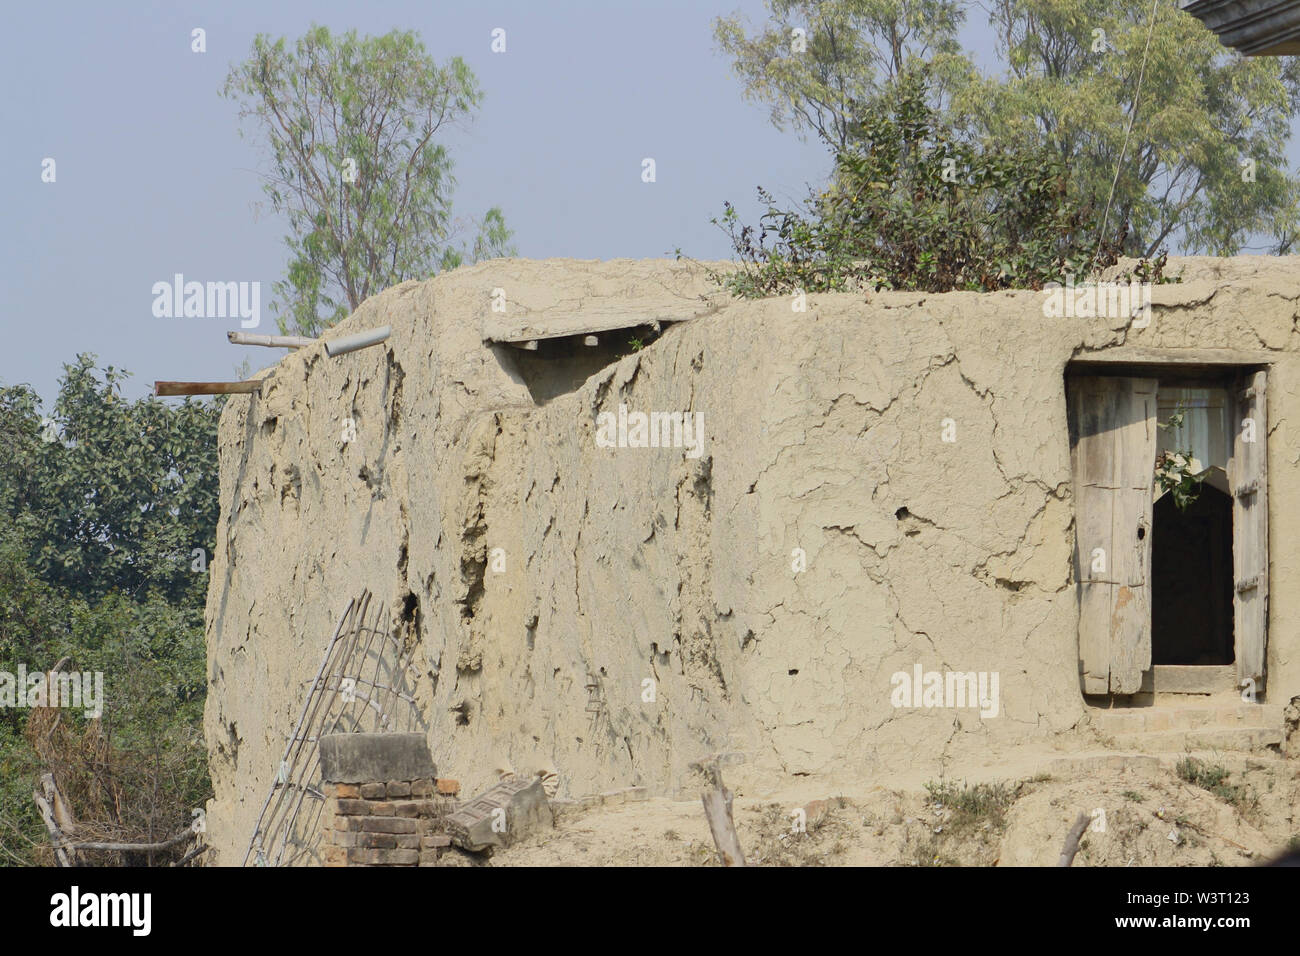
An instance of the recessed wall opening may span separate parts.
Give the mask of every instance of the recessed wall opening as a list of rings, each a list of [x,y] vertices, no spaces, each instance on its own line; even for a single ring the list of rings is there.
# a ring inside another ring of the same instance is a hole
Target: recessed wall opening
[[[1169,493],[1155,502],[1152,535],[1152,661],[1153,665],[1225,665],[1233,663],[1232,546],[1232,505],[1229,495],[1206,483],[1197,499],[1180,513]]]
[[[659,327],[648,325],[602,330],[595,332],[492,344],[492,349],[503,366],[514,372],[527,388],[536,405],[545,405],[556,397],[576,391],[593,375],[653,341],[662,333]]]
[[[1231,691],[1234,672],[1238,686],[1264,687],[1268,614],[1267,369],[1257,364],[1182,364],[1170,353],[1146,363],[1081,362],[1066,371],[1075,518],[1075,576],[1079,607],[1079,670],[1084,696],[1131,698],[1138,693],[1211,693]]]

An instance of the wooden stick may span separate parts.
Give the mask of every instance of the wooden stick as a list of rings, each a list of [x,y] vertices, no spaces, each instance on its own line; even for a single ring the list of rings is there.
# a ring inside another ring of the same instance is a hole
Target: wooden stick
[[[1070,867],[1079,847],[1080,839],[1090,823],[1091,819],[1089,814],[1081,812],[1066,837],[1057,866],[1062,867]]]
[[[209,845],[201,845],[194,848],[188,852],[179,860],[170,864],[171,867],[176,867],[183,866],[190,861],[210,849]]]
[[[237,382],[173,382],[155,381],[155,396],[184,396],[251,393],[260,391],[262,383],[259,379]]]
[[[56,865],[60,867],[70,867],[74,865],[75,856],[65,848],[64,835],[56,820],[49,796],[53,787],[53,779],[51,774],[47,773],[41,777],[42,790],[46,790],[44,794],[39,790],[33,790],[33,799],[50,834],[56,860]]]
[[[710,787],[702,795],[703,807],[718,854],[724,866],[745,867],[743,851],[735,828],[732,810],[733,794],[724,786],[716,758],[692,765],[703,774]]]
[[[305,347],[315,344],[317,340],[313,338],[298,336],[285,336],[254,334],[236,331],[228,331],[227,336],[230,344],[296,349]]]
[[[193,832],[188,829],[164,842],[150,843],[100,843],[96,842],[76,843],[65,843],[61,846],[74,849],[131,852],[129,851],[150,852],[161,851],[181,844],[194,836]]]

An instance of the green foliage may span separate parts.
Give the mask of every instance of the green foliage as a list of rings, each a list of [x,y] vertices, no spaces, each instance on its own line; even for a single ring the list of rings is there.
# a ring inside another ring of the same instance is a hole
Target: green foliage
[[[32,546],[33,569],[47,582],[94,600],[115,589],[139,597],[149,587],[171,600],[201,606],[205,590],[202,577],[191,573],[191,550],[201,548],[211,556],[218,510],[216,430],[222,402],[166,404],[153,398],[125,402],[120,385],[128,374],[111,366],[98,373],[92,356],[80,355],[75,365],[67,365],[53,415],[44,420],[38,413],[36,395],[27,386],[0,387],[0,510]],[[47,431],[51,422],[58,436]]]
[[[1253,233],[1270,237],[1272,252],[1285,252],[1296,241],[1300,181],[1288,171],[1285,150],[1292,120],[1300,107],[1300,58],[1244,58],[1225,48],[1212,31],[1168,0],[1160,2],[1151,29],[1152,0],[997,0],[991,5],[1000,59],[1010,67],[1006,77],[980,77],[965,87],[953,110],[987,139],[1050,147],[1071,167],[1074,193],[1088,201],[1104,200],[1115,183],[1112,217],[1131,226],[1124,253],[1138,258],[1174,241],[1187,252],[1234,256]],[[1133,124],[1126,151],[1123,144],[1130,119]]]
[[[263,186],[274,210],[287,218],[290,230],[285,240],[292,254],[286,277],[274,286],[281,331],[312,335],[354,311],[367,297],[402,281],[455,267],[467,259],[514,254],[501,210],[489,209],[469,250],[456,247],[458,225],[451,217],[452,160],[437,136],[468,116],[482,98],[474,74],[459,57],[439,66],[413,32],[396,30],[381,36],[359,36],[355,30],[336,36],[323,26],[312,26],[291,48],[285,38],[255,37],[249,59],[231,69],[221,93],[241,105],[241,117],[254,119],[267,143],[274,170]]]
[[[1190,449],[1161,452],[1157,457],[1155,465],[1155,478],[1157,483],[1173,496],[1174,503],[1179,511],[1184,511],[1198,498],[1206,471]],[[1168,430],[1177,430],[1182,426],[1186,410],[1180,405],[1171,416],[1168,422],[1163,423],[1157,422],[1157,427]]]
[[[1097,236],[1098,214],[1070,199],[1067,168],[1049,150],[989,147],[958,136],[929,104],[929,71],[919,68],[900,75],[875,102],[859,110],[851,129],[851,147],[839,154],[829,187],[808,199],[803,210],[781,210],[763,189],[759,195],[767,208],[757,229],[740,223],[730,203],[717,223],[728,232],[743,268],[725,279],[735,293],[750,296],[803,292],[896,289],[931,291],[1037,288],[1068,273],[1086,272],[1099,248],[1105,263],[1113,263],[1120,235]]]
[[[957,4],[934,0],[768,0],[769,22],[749,32],[736,17],[717,20],[714,35],[743,80],[746,97],[769,104],[775,124],[815,132],[836,154],[851,149],[857,105],[877,98],[910,69],[926,63],[935,77],[928,100],[946,127],[972,142],[997,145],[1014,155],[1050,151],[1071,174],[1067,182],[1071,204],[1103,216],[1114,185],[1109,218],[1123,238],[1122,254],[1143,259],[1174,243],[1187,253],[1237,254],[1251,236],[1266,236],[1271,253],[1290,252],[1300,234],[1300,179],[1290,173],[1284,156],[1291,122],[1300,106],[1300,57],[1243,58],[1226,49],[1206,27],[1169,0],[1161,0],[1148,44],[1152,0],[994,0],[986,7],[998,43],[993,53],[1006,72],[983,75],[961,50],[955,36],[963,16]],[[790,46],[794,26],[807,29],[807,50],[797,54]]]
[[[218,505],[216,426],[222,402],[165,404],[149,398],[128,403],[120,394],[125,371],[95,368],[94,357],[83,355],[66,369],[52,416],[44,417],[36,394],[26,385],[0,388],[0,672],[41,671],[66,658],[65,671],[103,672],[105,700],[99,721],[65,708],[52,719],[40,710],[0,708],[0,862],[44,863],[48,836],[34,809],[31,792],[39,772],[53,772],[84,832],[132,842],[169,837],[184,827],[210,794],[201,724],[206,675],[203,621],[207,576],[191,570],[191,548],[212,554]],[[102,863],[129,862],[107,855]]]
[[[715,38],[722,50],[733,58],[734,71],[745,81],[745,98],[770,104],[772,122],[778,127],[812,131],[836,153],[847,149],[853,138],[855,104],[875,100],[917,60],[928,63],[946,84],[957,80],[971,68],[956,39],[964,15],[963,4],[950,0],[768,0],[770,20],[759,32],[747,33],[739,15],[715,21]],[[804,50],[797,49],[796,28],[803,31]]]

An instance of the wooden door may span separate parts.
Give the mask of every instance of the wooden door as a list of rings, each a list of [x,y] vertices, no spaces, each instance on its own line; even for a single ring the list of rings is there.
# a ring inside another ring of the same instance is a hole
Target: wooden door
[[[1236,396],[1236,429],[1229,472],[1233,503],[1234,623],[1235,655],[1239,682],[1250,679],[1259,684],[1265,676],[1268,599],[1267,439],[1266,372],[1260,371],[1244,375]]]
[[[1156,435],[1157,381],[1145,378],[1096,376],[1071,379],[1072,456],[1076,517],[1075,567],[1080,599],[1079,650],[1085,694],[1132,694],[1139,690],[1143,673],[1151,667],[1151,612],[1150,557]]]

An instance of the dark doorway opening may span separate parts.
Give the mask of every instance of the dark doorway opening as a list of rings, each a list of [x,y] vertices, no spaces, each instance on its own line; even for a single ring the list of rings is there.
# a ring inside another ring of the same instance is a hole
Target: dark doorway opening
[[[1232,505],[1231,497],[1208,483],[1202,484],[1199,496],[1183,513],[1177,510],[1171,494],[1164,495],[1154,504],[1152,552],[1152,663],[1159,665],[1226,665],[1234,662],[1233,608]]]

